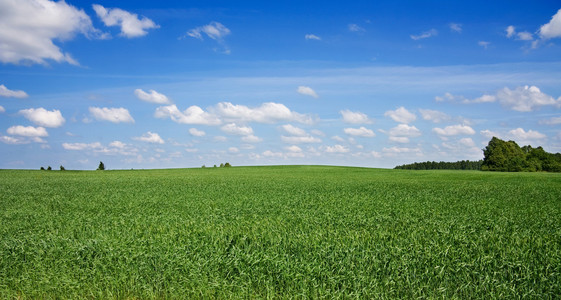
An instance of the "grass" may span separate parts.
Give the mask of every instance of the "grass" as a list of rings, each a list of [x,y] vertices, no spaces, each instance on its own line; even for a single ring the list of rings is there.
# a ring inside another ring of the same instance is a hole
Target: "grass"
[[[561,295],[561,174],[535,173],[497,173],[470,171],[415,171],[313,166],[278,166],[193,169],[114,171],[0,171],[0,298],[394,298],[554,298]]]

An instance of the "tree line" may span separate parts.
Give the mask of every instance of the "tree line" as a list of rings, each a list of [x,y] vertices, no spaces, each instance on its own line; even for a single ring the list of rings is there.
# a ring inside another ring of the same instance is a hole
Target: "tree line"
[[[476,161],[462,160],[463,161],[451,162],[442,162],[444,161],[436,162],[434,161],[418,162],[396,166],[394,169],[420,170],[481,170],[483,160]]]
[[[483,151],[484,156],[484,160],[474,161],[465,160],[454,162],[436,162],[432,161],[422,162],[418,162],[396,166],[394,169],[423,170],[475,170],[490,171],[519,172],[523,171],[530,172],[538,172],[542,171],[549,172],[561,172],[561,153],[552,154],[545,151],[541,146],[534,148],[529,145],[521,147],[514,141],[504,141],[494,136]]]

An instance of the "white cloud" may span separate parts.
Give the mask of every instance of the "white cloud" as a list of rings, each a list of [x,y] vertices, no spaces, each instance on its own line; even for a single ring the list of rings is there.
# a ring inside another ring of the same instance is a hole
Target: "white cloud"
[[[406,109],[404,107],[400,107],[394,111],[386,111],[383,116],[388,116],[394,120],[395,121],[401,123],[409,123],[415,120],[416,120],[416,115],[410,112]]]
[[[520,141],[540,140],[546,138],[546,135],[543,134],[537,131],[531,130],[525,131],[525,130],[521,128],[517,128],[509,131],[508,134],[509,137],[515,140]]]
[[[0,113],[4,113],[5,112],[5,108],[2,106],[0,106]]]
[[[283,121],[293,121],[301,123],[309,124],[313,123],[313,119],[310,116],[294,112],[284,105],[279,103],[269,102],[261,104],[262,105],[253,109],[243,105],[235,105],[229,102],[220,102],[212,109],[216,114],[231,122],[246,122],[273,123]]]
[[[495,97],[497,96],[489,95],[485,94],[480,97],[470,101],[466,99],[462,102],[467,103],[486,103],[495,102],[497,98]]]
[[[149,90],[149,93],[144,92],[142,89],[135,89],[134,93],[137,97],[140,100],[152,103],[161,104],[171,104],[171,101],[163,94],[159,93],[154,90]]]
[[[313,34],[306,34],[305,37],[306,40],[320,40],[322,39],[318,36]]]
[[[253,134],[253,130],[251,127],[247,126],[239,126],[235,123],[230,123],[221,127],[221,130],[226,133],[233,135],[239,135],[246,136],[251,135]]]
[[[190,134],[194,136],[201,137],[206,135],[206,133],[204,131],[196,129],[197,128],[190,128],[189,131]]]
[[[281,140],[285,143],[293,144],[308,143],[320,143],[321,139],[311,136],[307,135],[309,136],[281,136]]]
[[[411,140],[407,137],[393,136],[389,136],[389,140],[393,142],[402,143],[409,143],[410,141]]]
[[[18,126],[13,126],[7,129],[7,133],[11,135],[15,135],[27,137],[47,137],[48,133],[44,127],[39,127],[27,126],[16,125]]]
[[[110,108],[102,107],[104,108],[94,107],[89,107],[89,110],[95,119],[103,121],[108,121],[114,123],[118,123],[122,122],[127,123],[134,123],[134,120],[127,109],[123,108]]]
[[[540,124],[553,125],[557,125],[561,124],[561,116],[559,117],[554,117],[547,120],[544,120],[540,121]]]
[[[27,144],[31,141],[27,140],[29,139],[16,137],[6,136],[0,135],[0,141],[6,144],[16,145],[19,144]]]
[[[236,147],[229,147],[228,150],[230,153],[239,153],[239,149]]]
[[[19,113],[29,120],[38,125],[46,127],[56,128],[61,126],[66,122],[62,115],[60,111],[58,110],[49,111],[43,108],[39,108],[35,109],[33,108],[21,110],[20,109]]]
[[[355,112],[348,110],[341,110],[340,113],[342,115],[343,119],[344,122],[352,124],[371,124],[373,120],[370,120],[366,114],[357,111]]]
[[[77,151],[88,150],[100,149],[104,147],[98,142],[94,142],[96,143],[63,143],[62,146],[65,150],[73,150]]]
[[[342,138],[338,136],[334,136],[330,139],[332,139],[339,142],[345,142],[345,139]]]
[[[410,126],[406,124],[400,124],[395,127],[391,129],[390,129],[388,133],[390,137],[417,137],[421,135],[421,133],[419,129],[418,129],[414,126]]]
[[[515,34],[516,33],[515,28],[515,27],[511,25],[509,26],[505,29],[506,33],[506,36],[509,38],[513,37]]]
[[[529,41],[533,40],[533,35],[530,33],[526,31],[522,32],[518,32],[517,35],[519,40],[528,41]]]
[[[391,156],[399,154],[406,154],[410,153],[419,154],[421,153],[421,149],[417,147],[418,148],[398,147],[394,146],[389,148],[385,147],[382,150],[383,154],[387,156]]]
[[[541,26],[539,32],[541,38],[546,39],[557,38],[561,37],[561,9],[559,9],[555,15],[552,18],[549,23],[546,24]]]
[[[464,125],[453,125],[449,126],[446,126],[444,129],[440,128],[433,128],[433,132],[442,137],[452,136],[459,135],[471,135],[475,134],[475,132],[470,126]]]
[[[489,139],[491,139],[493,137],[499,137],[499,134],[495,132],[488,130],[484,130],[480,131],[480,134]]]
[[[350,149],[348,147],[337,144],[333,146],[329,146],[325,147],[325,152],[328,153],[346,153],[350,152]]]
[[[459,144],[465,147],[475,147],[475,142],[470,138],[463,138],[459,140]]]
[[[137,14],[131,13],[118,8],[106,8],[101,5],[93,4],[93,8],[98,16],[106,26],[118,26],[122,29],[120,35],[129,38],[141,37],[147,34],[146,29],[160,28],[150,19],[145,17],[139,18]]]
[[[489,48],[488,47],[491,43],[487,41],[478,41],[478,45],[484,48],[485,49]]]
[[[0,61],[4,63],[34,63],[47,65],[47,60],[53,60],[57,62],[65,62],[76,65],[77,61],[72,58],[70,54],[62,52],[60,48],[54,44],[54,40],[64,41],[72,39],[78,32],[88,37],[95,37],[99,35],[99,31],[93,28],[91,20],[86,13],[63,1],[54,2],[47,0],[21,1],[10,0],[12,1],[1,1],[0,6],[0,50]]]
[[[299,147],[295,145],[291,145],[293,146],[289,146],[285,148],[287,151],[295,153],[298,153],[302,152],[302,149]]]
[[[535,86],[526,86],[522,87],[518,87],[512,90],[506,87],[498,91],[496,97],[502,105],[515,111],[526,112],[532,111],[538,107],[543,106],[550,105],[558,107],[561,107],[561,98],[556,100],[552,97],[546,94],[541,92],[539,88]]]
[[[323,136],[321,137],[325,136],[325,133],[319,130],[315,129],[311,130],[311,133],[318,136]]]
[[[449,26],[450,29],[455,32],[461,33],[462,31],[462,24],[454,23],[450,23]]]
[[[429,30],[424,32],[418,35],[410,35],[411,39],[416,40],[426,39],[427,38],[438,35],[438,31],[435,29],[431,29]]]
[[[227,141],[227,138],[224,136],[216,136],[212,139],[215,141],[219,142],[223,142]]]
[[[257,143],[262,141],[263,139],[256,136],[252,134],[241,137],[241,140],[247,143]]]
[[[181,113],[175,104],[167,106],[162,106],[157,108],[154,115],[157,118],[167,118],[169,117],[172,121],[183,124],[211,125],[218,125],[222,123],[218,117],[203,110],[197,106],[191,106]]]
[[[287,124],[280,127],[289,134],[293,135],[294,136],[306,136],[308,135],[305,130],[302,129],[289,124]]]
[[[110,147],[114,147],[117,148],[122,149],[126,147],[126,144],[120,141],[114,141],[109,144]]]
[[[148,132],[139,137],[134,137],[131,139],[135,140],[150,143],[160,144],[164,144],[164,140],[159,136],[159,134],[148,131]]]
[[[21,90],[9,90],[4,84],[0,85],[0,96],[2,97],[21,98],[27,98],[28,96],[29,95],[25,92]],[[0,51],[0,59],[1,57],[2,53]],[[0,49],[1,47],[1,40],[0,42]],[[0,30],[1,32],[1,28]]]
[[[306,86],[299,86],[297,90],[297,92],[303,95],[311,96],[312,97],[317,99],[319,97],[315,91],[311,88]]]
[[[274,152],[270,150],[267,150],[262,153],[262,154],[264,157],[275,158],[282,158],[284,156],[282,152]]]
[[[349,135],[355,136],[368,137],[374,137],[375,135],[375,133],[371,130],[364,127],[359,127],[361,128],[344,128],[344,132]]]
[[[352,32],[365,32],[366,30],[358,25],[356,24],[349,24],[348,26],[348,30]]]
[[[450,120],[450,115],[449,117],[446,113],[434,110],[426,109],[419,109],[419,113],[420,112],[423,119],[434,123],[438,123],[448,121]]]
[[[194,28],[187,32],[186,35],[192,37],[199,39],[203,39],[202,33],[206,34],[210,38],[214,40],[221,41],[223,40],[223,38],[231,33],[230,29],[229,29],[222,24],[214,21],[210,23],[210,24]]]

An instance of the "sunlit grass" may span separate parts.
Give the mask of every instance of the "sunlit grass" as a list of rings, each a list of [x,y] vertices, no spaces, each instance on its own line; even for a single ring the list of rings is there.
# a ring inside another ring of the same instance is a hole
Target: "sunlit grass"
[[[250,167],[131,171],[0,171],[0,298],[90,297],[101,298],[241,298],[296,297],[417,298],[470,298],[557,297],[561,292],[561,174],[525,174],[460,171],[411,171],[332,167],[291,166],[287,167]]]

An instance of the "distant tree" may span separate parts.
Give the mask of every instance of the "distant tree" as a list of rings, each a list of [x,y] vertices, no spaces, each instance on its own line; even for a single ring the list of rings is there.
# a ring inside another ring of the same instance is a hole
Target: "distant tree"
[[[224,165],[222,162],[220,165],[221,168],[225,166]]]
[[[497,138],[493,137],[490,141],[487,147],[483,150],[484,154],[484,158],[482,168],[482,170],[497,171],[506,171],[513,172],[522,171],[524,167],[526,156],[522,148],[520,148],[516,142],[512,141],[507,142]]]
[[[65,171],[65,169],[61,164],[60,169],[60,171]]]
[[[51,171],[52,170],[51,166],[48,166],[47,171]]]
[[[102,161],[101,160],[97,169],[98,170],[105,170],[105,167]]]
[[[224,167],[231,167],[230,163],[228,162],[227,161],[224,165]]]
[[[44,171],[45,169],[45,168],[41,166],[40,169],[40,170]]]
[[[217,166],[215,163],[213,167],[216,168]]]
[[[202,168],[206,168],[206,167],[203,163]]]

